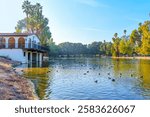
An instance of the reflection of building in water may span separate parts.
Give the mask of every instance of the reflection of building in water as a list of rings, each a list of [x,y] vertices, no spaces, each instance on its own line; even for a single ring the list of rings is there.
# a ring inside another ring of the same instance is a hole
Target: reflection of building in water
[[[30,62],[28,63],[19,65],[19,66],[16,67],[19,68],[23,68],[21,69],[27,68],[31,68],[36,67],[34,68],[43,67],[43,62]]]
[[[31,80],[34,84],[36,92],[40,99],[42,99],[46,97],[46,91],[45,91],[47,88],[49,83],[51,82],[49,76],[47,74],[49,70],[49,68],[47,67],[41,68],[37,67],[33,67],[31,68],[25,68],[24,71],[24,76],[25,76],[30,79],[31,79]],[[50,75],[50,72],[49,73]]]
[[[40,41],[38,37],[34,34],[22,33],[0,33],[0,56],[3,56],[11,58],[12,60],[16,60],[22,62],[22,63],[26,63],[34,61],[42,61],[43,59],[43,54],[47,52],[47,48],[40,45]]]

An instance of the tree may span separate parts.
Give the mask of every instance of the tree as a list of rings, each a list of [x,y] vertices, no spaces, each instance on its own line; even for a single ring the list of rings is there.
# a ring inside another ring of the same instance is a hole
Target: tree
[[[105,52],[107,56],[111,56],[113,54],[111,53],[112,43],[110,42],[106,42],[106,50],[105,51],[107,52]]]
[[[113,53],[111,53],[112,43],[110,42],[106,42],[105,39],[103,43],[100,43],[100,53],[105,55],[109,56]]]
[[[130,57],[133,53],[133,47],[129,40],[122,39],[120,42],[119,47],[120,53],[124,55],[129,55]]]
[[[25,17],[24,19],[20,20],[17,22],[17,26],[15,27],[16,31],[16,33],[27,32],[27,21]]]
[[[118,33],[115,33],[114,36],[115,40],[118,36]]]
[[[65,43],[60,43],[58,46],[60,50],[60,54],[63,55],[68,55],[66,56],[75,55],[86,54],[87,52],[87,46],[82,44],[83,43],[77,43],[63,42]]]
[[[124,30],[124,34],[126,37],[127,30]]]
[[[141,44],[141,37],[139,32],[135,29],[136,30],[133,30],[130,36],[130,43],[134,45],[132,46],[140,46]]]
[[[92,43],[88,45],[89,54],[93,55],[100,54],[101,54],[101,53],[103,50],[100,51],[100,45],[103,43],[101,42],[92,42]],[[105,48],[105,47],[104,46],[104,48]]]
[[[140,31],[141,31],[142,39],[142,44],[140,49],[140,53],[143,55],[150,55],[150,21],[145,21],[144,24],[139,27]]]
[[[25,2],[24,0],[22,7],[23,11],[26,15],[26,19],[25,17],[26,21],[27,22],[28,22],[29,15],[31,8],[31,3],[27,0]],[[28,31],[28,26],[26,26],[26,27]],[[27,24],[29,23],[25,23]]]
[[[122,39],[119,44],[119,47],[120,53],[124,55],[127,54],[126,41],[125,39]]]
[[[53,38],[52,38],[48,40],[49,49],[50,51],[49,52],[49,56],[57,56],[58,55],[60,51],[58,46],[57,46],[53,40]]]
[[[17,34],[18,32],[21,33],[19,32],[35,33],[39,38],[42,45],[47,45],[50,38],[51,38],[51,34],[49,26],[48,27],[49,20],[47,18],[46,19],[42,13],[42,6],[38,3],[37,3],[34,5],[32,4],[27,0],[25,2],[24,0],[22,7],[23,11],[26,15],[26,18],[23,19],[18,21],[17,24],[17,26],[15,27]]]
[[[113,56],[115,56],[119,57],[120,51],[119,53],[119,48],[120,40],[122,40],[118,37],[118,33],[115,33],[113,38],[111,39],[113,40],[112,51]]]

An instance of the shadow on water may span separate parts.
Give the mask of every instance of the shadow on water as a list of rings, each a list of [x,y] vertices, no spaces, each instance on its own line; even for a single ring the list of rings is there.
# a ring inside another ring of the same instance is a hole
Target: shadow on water
[[[20,73],[22,73],[26,77],[30,79],[34,83],[37,94],[41,99],[82,99],[94,100],[103,99],[131,99],[150,99],[150,74],[149,70],[150,66],[150,60],[137,60],[133,59],[129,60],[123,59],[99,58],[55,58],[46,63],[39,63],[25,64],[17,68]]]

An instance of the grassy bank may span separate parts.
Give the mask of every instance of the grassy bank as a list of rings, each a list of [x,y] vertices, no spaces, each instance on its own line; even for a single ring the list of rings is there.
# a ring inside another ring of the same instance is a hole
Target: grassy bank
[[[33,84],[27,79],[23,77],[20,75],[18,75],[14,68],[12,66],[20,64],[19,62],[10,60],[5,58],[0,58],[0,100],[31,100],[38,99],[38,98],[34,92]]]

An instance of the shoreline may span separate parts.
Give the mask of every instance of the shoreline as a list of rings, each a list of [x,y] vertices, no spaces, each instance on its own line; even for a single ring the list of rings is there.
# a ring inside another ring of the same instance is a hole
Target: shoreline
[[[110,57],[113,59],[139,59],[146,60],[150,60],[150,57],[142,57],[138,56],[140,57]]]
[[[39,99],[35,92],[34,86],[32,82],[28,79],[27,79],[21,75],[20,75],[17,73],[15,68],[12,67],[15,66],[16,66],[20,64],[20,62],[14,61],[4,58],[1,58],[0,56],[0,100],[37,100]]]

